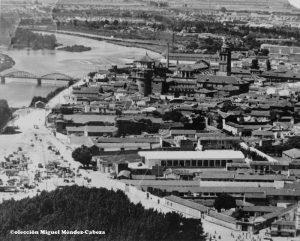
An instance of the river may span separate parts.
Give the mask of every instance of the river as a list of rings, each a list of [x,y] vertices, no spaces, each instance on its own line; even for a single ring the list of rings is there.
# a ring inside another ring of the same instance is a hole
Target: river
[[[58,72],[66,74],[76,78],[83,78],[87,73],[101,69],[108,69],[112,64],[123,65],[133,59],[145,54],[146,50],[136,48],[121,46],[101,41],[94,40],[81,37],[76,37],[68,35],[56,34],[57,41],[64,46],[77,44],[87,46],[92,48],[90,51],[75,53],[58,50],[46,50],[8,49],[4,47],[0,47],[0,52],[8,55],[13,58],[16,63],[12,70],[16,70],[25,71],[37,75],[41,75]],[[28,106],[33,96],[45,96],[51,91],[60,86],[64,85],[66,83],[60,82],[43,81],[41,87],[36,86],[36,80],[20,79],[7,79],[5,85],[0,85],[0,99],[7,99],[10,106],[17,107]],[[159,54],[149,51],[147,51],[150,56],[154,58],[161,58]],[[12,71],[10,70],[6,70],[5,72]]]

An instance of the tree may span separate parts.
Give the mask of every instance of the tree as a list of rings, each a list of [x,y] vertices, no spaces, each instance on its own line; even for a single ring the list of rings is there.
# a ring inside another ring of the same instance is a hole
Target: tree
[[[224,13],[228,11],[227,10],[225,7],[221,7],[220,11]]]
[[[68,83],[68,87],[72,86],[75,82],[73,81],[75,80],[69,80]]]
[[[99,148],[95,145],[94,145],[90,147],[89,150],[92,156],[96,156],[100,154]]]
[[[254,49],[260,47],[260,43],[256,40],[256,38],[255,34],[249,33],[244,39],[244,44],[246,48],[250,49]]]
[[[122,114],[122,110],[120,109],[116,109],[116,114],[119,118]]]
[[[180,119],[180,122],[184,124],[189,124],[190,121],[188,117],[184,116],[183,115]]]
[[[183,116],[181,112],[177,110],[173,110],[173,111],[166,112],[163,116],[162,118],[165,122],[166,121],[170,120],[175,122],[179,122],[182,117]]]
[[[91,79],[95,77],[94,76],[98,73],[96,72],[92,72],[88,73],[88,77]]]
[[[268,56],[269,54],[269,50],[267,49],[261,49],[260,51],[260,55],[264,56]]]
[[[250,217],[248,215],[244,215],[246,214],[242,211],[243,210],[239,208],[237,209],[232,213],[232,217],[233,217],[238,220],[240,220],[245,219]]]
[[[79,148],[75,149],[72,153],[72,158],[76,161],[81,163],[84,167],[88,167],[91,163],[92,155],[88,147],[87,147],[83,145]]]
[[[236,199],[231,196],[225,193],[222,193],[216,198],[214,204],[214,208],[219,211],[222,209],[229,210],[227,209],[235,208],[236,206]]]
[[[205,119],[203,116],[198,116],[194,118],[193,119],[193,129],[198,130],[204,130],[206,128]]]
[[[197,45],[199,44],[194,41],[190,42],[186,47],[188,49],[194,50],[198,48],[199,46]]]
[[[294,137],[290,137],[285,144],[285,149],[289,150],[288,149],[296,148],[300,149],[300,136],[292,136]]]
[[[184,125],[185,123],[185,128],[187,129],[200,130],[204,130],[206,127],[205,118],[203,116],[199,115],[193,118],[192,119],[192,123],[187,122],[183,122],[181,121]]]
[[[258,71],[259,67],[260,69],[258,59],[253,59],[251,65],[251,69],[257,69]]]
[[[271,69],[271,64],[269,59],[267,59],[266,64],[267,71],[270,71]]]

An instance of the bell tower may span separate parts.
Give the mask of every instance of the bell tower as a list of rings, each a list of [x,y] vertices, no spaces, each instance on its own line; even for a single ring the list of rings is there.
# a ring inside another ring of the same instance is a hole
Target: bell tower
[[[231,74],[231,51],[227,43],[226,44],[226,40],[225,39],[221,48],[221,50],[219,54],[219,65],[220,67],[219,72],[218,74],[222,76],[230,76]]]

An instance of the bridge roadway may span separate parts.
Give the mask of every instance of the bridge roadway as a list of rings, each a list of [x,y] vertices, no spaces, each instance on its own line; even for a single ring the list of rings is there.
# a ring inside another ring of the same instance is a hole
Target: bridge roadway
[[[52,73],[44,75],[39,76],[28,72],[15,70],[5,73],[0,73],[1,83],[1,84],[5,84],[6,80],[6,78],[21,79],[36,79],[37,81],[37,85],[41,87],[42,81],[43,80],[64,81],[72,81],[76,79],[72,77],[65,74],[59,73]]]

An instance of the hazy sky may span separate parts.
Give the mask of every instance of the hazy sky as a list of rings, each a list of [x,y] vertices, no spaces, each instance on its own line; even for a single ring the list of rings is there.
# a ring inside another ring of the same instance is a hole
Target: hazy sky
[[[300,0],[289,0],[290,4],[297,8],[300,8]]]

